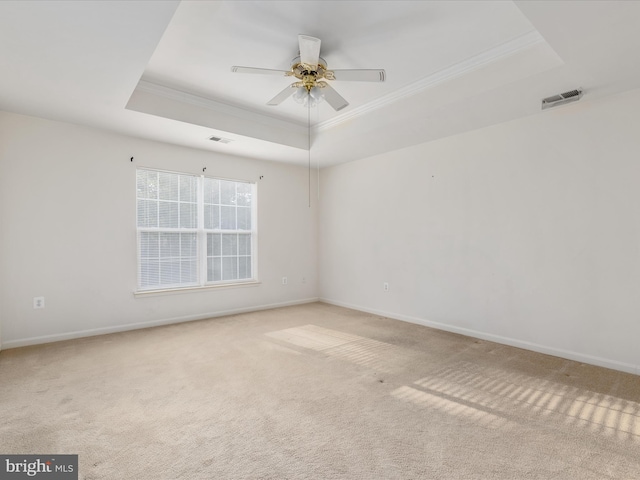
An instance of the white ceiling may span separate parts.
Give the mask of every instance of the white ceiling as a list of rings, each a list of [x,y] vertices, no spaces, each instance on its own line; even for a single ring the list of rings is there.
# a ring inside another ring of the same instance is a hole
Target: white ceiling
[[[634,1],[325,1],[203,1],[5,1],[0,2],[0,107],[4,110],[99,127],[131,135],[230,154],[307,165],[308,110],[291,99],[274,108],[265,103],[291,82],[291,78],[231,73],[232,64],[286,70],[297,53],[297,34],[302,33],[322,38],[321,54],[330,68],[384,68],[388,77],[385,83],[332,82],[333,86],[351,105],[337,113],[324,102],[310,112],[313,158],[325,167],[533,114],[556,114],[552,111],[540,112],[541,98],[582,86],[586,92],[582,102],[640,87],[640,62],[635,60],[640,47],[640,2]],[[220,144],[207,140],[213,135],[230,139],[232,143]]]

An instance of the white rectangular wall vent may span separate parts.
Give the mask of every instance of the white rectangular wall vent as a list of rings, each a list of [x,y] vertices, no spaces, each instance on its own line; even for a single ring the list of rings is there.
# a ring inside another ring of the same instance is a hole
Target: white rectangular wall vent
[[[212,136],[208,139],[215,142],[227,144],[231,142],[231,140],[230,139],[214,136]]]
[[[580,88],[573,90],[545,98],[542,101],[542,110],[558,106],[577,101],[583,96],[583,90]]]

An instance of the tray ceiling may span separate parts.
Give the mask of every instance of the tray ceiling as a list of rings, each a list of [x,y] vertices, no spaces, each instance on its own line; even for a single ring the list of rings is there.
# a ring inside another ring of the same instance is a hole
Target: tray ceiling
[[[156,140],[235,155],[305,164],[309,129],[306,121],[311,121],[312,151],[324,167],[534,114],[554,114],[540,111],[540,98],[583,86],[586,101],[639,87],[640,67],[631,61],[640,46],[640,3],[608,1],[526,2],[494,1],[260,1],[152,1],[110,2],[40,1],[0,2],[0,63],[5,73],[0,81],[0,109],[89,125]],[[337,113],[324,103],[310,111],[290,99],[273,108],[265,103],[292,81],[288,78],[231,73],[232,64],[286,70],[297,53],[297,35],[303,33],[322,39],[321,53],[330,68],[385,68],[386,83],[332,82],[333,86],[351,105]],[[207,140],[212,135],[231,140],[223,144]]]

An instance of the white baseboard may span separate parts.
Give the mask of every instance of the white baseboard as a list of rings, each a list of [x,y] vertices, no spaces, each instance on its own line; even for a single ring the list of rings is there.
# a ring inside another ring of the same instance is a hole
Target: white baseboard
[[[589,364],[634,374],[640,375],[640,366],[567,350],[555,348],[502,336],[431,321],[416,317],[373,309],[320,297],[319,301],[325,303],[373,314],[380,316],[403,321],[441,330],[481,339],[528,350]]]
[[[236,309],[198,314],[136,323],[69,332],[7,341],[2,344],[2,349],[7,349],[74,339],[140,329],[218,317],[264,310],[316,302],[320,299],[315,297],[305,299]]]

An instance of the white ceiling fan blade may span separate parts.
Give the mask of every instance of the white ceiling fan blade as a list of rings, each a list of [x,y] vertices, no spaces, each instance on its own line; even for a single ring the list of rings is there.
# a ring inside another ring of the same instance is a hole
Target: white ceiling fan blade
[[[335,90],[331,86],[325,82],[322,82],[322,86],[321,91],[325,99],[334,110],[339,111],[350,104]]]
[[[384,69],[339,69],[337,70],[332,70],[333,74],[335,80],[344,81],[354,81],[377,82],[384,82],[386,78],[386,74]]]
[[[318,64],[320,53],[321,40],[317,38],[305,35],[299,35],[299,46],[301,63],[311,66],[315,70]]]
[[[277,106],[293,94],[296,90],[293,85],[289,85],[266,104],[272,106]]]
[[[265,74],[283,76],[285,76],[290,72],[281,70],[269,69],[250,67],[236,66],[232,66],[231,71],[235,73],[261,74]]]

